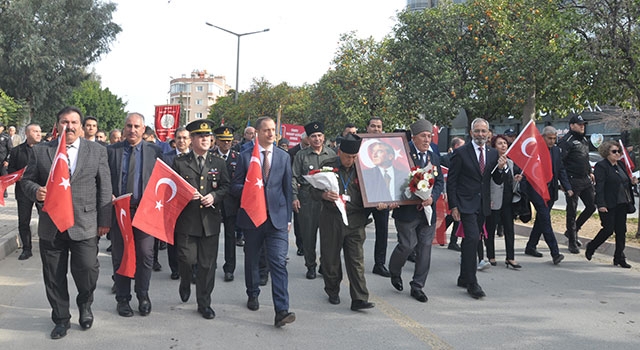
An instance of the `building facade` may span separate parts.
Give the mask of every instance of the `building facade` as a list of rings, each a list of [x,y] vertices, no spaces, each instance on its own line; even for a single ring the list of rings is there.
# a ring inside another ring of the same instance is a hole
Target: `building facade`
[[[188,77],[185,73],[179,78],[175,78],[170,81],[169,100],[169,104],[180,104],[184,113],[184,118],[185,124],[197,119],[207,118],[210,106],[214,104],[220,96],[226,96],[231,87],[227,85],[225,76],[216,76],[212,74],[208,74],[206,70],[194,70]]]

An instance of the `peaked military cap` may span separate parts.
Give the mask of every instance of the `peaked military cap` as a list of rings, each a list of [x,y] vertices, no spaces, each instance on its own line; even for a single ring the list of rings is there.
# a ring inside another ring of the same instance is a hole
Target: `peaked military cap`
[[[206,119],[199,119],[189,123],[185,128],[192,134],[198,134],[213,135],[213,130],[214,124],[212,120]]]
[[[217,139],[224,141],[232,141],[233,139],[233,134],[235,130],[232,127],[223,126],[216,128],[214,131],[215,134]]]

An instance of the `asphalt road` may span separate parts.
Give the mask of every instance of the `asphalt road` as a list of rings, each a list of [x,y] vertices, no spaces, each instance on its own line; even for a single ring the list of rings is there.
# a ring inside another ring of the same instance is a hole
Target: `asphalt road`
[[[215,320],[204,320],[196,311],[194,292],[188,304],[179,301],[177,281],[170,280],[166,260],[166,251],[161,251],[160,261],[166,268],[154,273],[150,293],[154,311],[147,317],[122,318],[116,314],[114,295],[110,294],[111,280],[110,256],[104,252],[108,242],[102,240],[99,255],[101,267],[93,308],[95,321],[92,329],[83,332],[77,323],[78,313],[74,301],[76,290],[71,280],[72,326],[67,336],[60,340],[49,340],[49,334],[53,326],[41,276],[41,264],[36,243],[35,256],[27,261],[17,261],[19,250],[0,260],[0,349],[7,349],[203,349],[517,349],[639,349],[640,345],[639,264],[628,270],[612,266],[612,258],[598,252],[590,263],[581,255],[567,254],[565,245],[560,247],[567,258],[558,266],[553,266],[544,242],[538,248],[546,255],[540,259],[522,255],[525,238],[516,235],[516,259],[524,266],[519,272],[500,265],[478,273],[479,281],[487,294],[483,300],[473,300],[463,289],[456,286],[459,254],[444,247],[434,246],[430,273],[425,291],[429,297],[428,303],[420,303],[409,296],[408,285],[414,264],[408,262],[403,274],[405,292],[397,292],[387,279],[371,274],[374,236],[372,227],[368,227],[365,251],[368,288],[376,308],[362,312],[351,312],[347,282],[343,282],[341,294],[342,304],[335,306],[328,303],[321,279],[306,280],[303,258],[295,255],[295,246],[291,244],[289,265],[291,308],[298,315],[295,322],[280,329],[273,328],[274,315],[269,284],[260,297],[261,310],[254,312],[247,309],[243,275],[242,249],[238,248],[238,265],[235,282],[223,282],[221,267],[217,272],[212,306],[217,314]],[[498,262],[504,261],[504,242],[498,238],[496,245]],[[395,245],[396,236],[391,234],[388,255]],[[222,265],[222,244],[218,261]],[[131,307],[137,310],[135,297]]]

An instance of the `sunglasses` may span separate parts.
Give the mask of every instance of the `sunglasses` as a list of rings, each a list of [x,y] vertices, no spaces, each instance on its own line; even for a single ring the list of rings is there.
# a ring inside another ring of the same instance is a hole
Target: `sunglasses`
[[[621,153],[621,150],[617,149],[613,150],[610,150],[610,152],[615,154],[617,153]]]

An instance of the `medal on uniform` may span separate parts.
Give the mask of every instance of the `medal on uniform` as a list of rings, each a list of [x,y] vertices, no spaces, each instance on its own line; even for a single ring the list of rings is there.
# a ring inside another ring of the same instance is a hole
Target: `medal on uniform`
[[[218,186],[218,185],[216,181],[214,181],[212,182],[212,186],[215,190]]]

